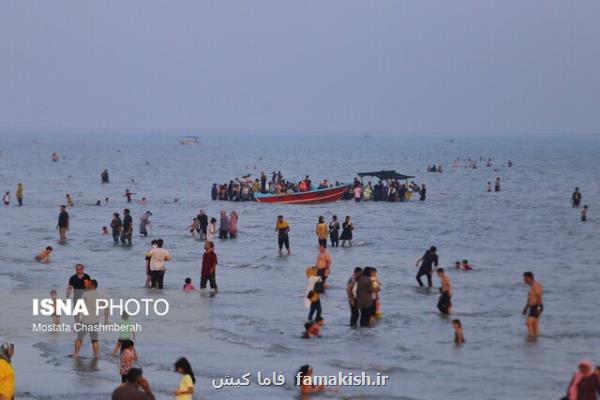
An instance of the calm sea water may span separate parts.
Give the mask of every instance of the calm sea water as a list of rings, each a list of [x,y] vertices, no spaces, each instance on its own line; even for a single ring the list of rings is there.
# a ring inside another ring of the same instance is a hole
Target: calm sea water
[[[15,342],[18,397],[45,399],[106,398],[119,383],[118,362],[105,354],[111,350],[115,335],[102,336],[103,357],[96,365],[88,357],[77,363],[70,358],[72,336],[23,333],[30,328],[30,306],[5,306],[20,294],[57,288],[62,292],[76,262],[82,262],[104,289],[143,293],[144,271],[143,254],[152,238],[162,237],[173,256],[165,279],[172,306],[183,311],[157,335],[141,334],[136,344],[144,370],[159,398],[171,398],[180,378],[171,368],[178,356],[188,356],[198,377],[197,399],[292,399],[298,392],[290,382],[299,365],[310,363],[318,374],[380,372],[390,375],[390,385],[381,388],[345,387],[328,397],[362,399],[552,399],[562,396],[578,360],[584,356],[600,363],[598,288],[600,281],[598,236],[600,223],[599,137],[565,136],[348,136],[206,135],[197,146],[181,146],[174,135],[89,135],[1,135],[0,190],[13,192],[19,180],[25,185],[25,207],[0,207],[0,286],[4,305],[0,339]],[[236,176],[281,170],[285,177],[351,181],[357,171],[395,169],[428,186],[428,201],[390,204],[342,202],[315,206],[284,206],[210,201],[211,183],[224,182]],[[326,322],[321,339],[300,340],[307,311],[303,306],[306,267],[314,262],[317,252],[314,226],[319,215],[330,216],[353,216],[356,237],[352,249],[332,249],[333,267],[329,290],[322,300]],[[192,277],[197,287],[203,245],[189,237],[185,229],[201,207],[214,217],[222,209],[239,212],[239,239],[217,243],[219,295],[213,299],[178,293],[185,277]],[[468,258],[476,269],[470,273],[448,271],[453,284],[456,316],[462,320],[467,342],[461,349],[454,346],[451,324],[436,311],[437,293],[416,290],[414,263],[430,245],[437,245],[442,267],[450,267],[456,259]],[[384,318],[374,329],[351,330],[344,286],[355,266],[377,266],[381,283]],[[146,209],[153,213],[150,237],[143,239],[135,235],[132,249],[113,247],[111,237],[99,235],[101,227],[110,223],[111,214],[128,206],[122,196],[126,188],[148,199],[147,206],[131,205],[136,230],[139,216]],[[541,319],[541,338],[535,343],[527,342],[522,309],[528,292],[520,276],[529,269],[545,287],[545,311]],[[284,371],[289,383],[277,388],[212,389],[211,378],[261,371]],[[67,192],[75,198],[69,244],[57,245],[56,216]],[[290,221],[293,256],[278,259],[273,221],[280,212]],[[493,167],[474,170],[449,167],[453,158],[492,157]],[[588,223],[579,222],[579,211],[570,208],[570,194],[577,185],[590,209]],[[41,266],[31,260],[47,244],[56,248],[51,265]],[[484,185],[499,175],[504,183],[501,193],[485,193]],[[442,175],[424,172],[431,162],[447,166]],[[107,167],[112,183],[103,186],[98,175]],[[94,207],[96,199],[111,198],[108,206]],[[54,163],[49,160],[53,150],[66,158]],[[82,352],[89,356],[88,342]]]

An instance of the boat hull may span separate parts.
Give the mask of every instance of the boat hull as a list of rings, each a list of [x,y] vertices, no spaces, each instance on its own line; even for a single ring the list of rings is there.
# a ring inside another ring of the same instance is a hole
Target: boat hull
[[[257,193],[255,196],[256,201],[260,203],[285,204],[315,204],[339,201],[347,189],[348,189],[349,185],[339,186],[332,188],[322,189],[306,192],[302,192],[290,194],[274,195],[268,195]]]

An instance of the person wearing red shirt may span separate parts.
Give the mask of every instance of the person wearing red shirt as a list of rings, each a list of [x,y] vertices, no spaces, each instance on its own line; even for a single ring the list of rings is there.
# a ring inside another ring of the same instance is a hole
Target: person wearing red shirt
[[[214,250],[214,243],[210,241],[206,241],[204,246],[205,252],[203,255],[200,285],[200,289],[205,289],[208,281],[210,285],[212,292],[211,296],[213,296],[217,293],[216,274],[216,267],[218,263],[217,256]]]

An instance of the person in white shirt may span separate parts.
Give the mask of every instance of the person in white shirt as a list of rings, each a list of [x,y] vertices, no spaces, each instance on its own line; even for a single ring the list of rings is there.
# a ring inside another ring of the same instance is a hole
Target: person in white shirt
[[[163,246],[163,239],[158,239],[156,243],[156,247],[154,247],[146,253],[146,257],[150,257],[150,265],[149,265],[151,280],[151,287],[154,288],[163,289],[163,285],[164,275],[166,271],[166,262],[171,260],[171,255],[167,250],[162,248]]]

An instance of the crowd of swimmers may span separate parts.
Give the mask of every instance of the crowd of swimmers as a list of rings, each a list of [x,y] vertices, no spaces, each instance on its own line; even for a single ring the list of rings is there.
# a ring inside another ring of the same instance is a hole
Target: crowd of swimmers
[[[304,325],[303,339],[319,337],[325,322],[321,300],[328,287],[327,281],[332,271],[332,258],[327,250],[328,240],[332,247],[338,247],[340,239],[344,248],[346,240],[351,247],[354,226],[351,218],[347,216],[341,226],[335,214],[328,223],[322,215],[318,220],[315,230],[319,249],[315,264],[308,267],[306,271],[307,283],[304,304],[308,309],[307,321]],[[382,316],[381,297],[381,284],[375,267],[355,267],[345,288],[350,311],[350,327],[373,327]],[[201,210],[188,228],[193,236],[205,241],[200,274],[200,290],[210,284],[212,297],[217,293],[216,275],[217,259],[214,243],[216,237],[223,239],[237,237],[237,213],[221,211],[219,226],[215,218],[210,218]],[[118,400],[134,398],[155,399],[147,380],[143,377],[141,369],[136,367],[139,360],[134,341],[136,336],[132,333],[119,336],[112,354],[120,353],[119,373],[122,383],[113,393],[113,399]],[[445,316],[453,314],[453,287],[444,269],[439,267],[439,260],[436,247],[432,245],[417,262],[418,272],[416,278],[419,286],[425,286],[421,278],[426,277],[428,286],[432,288],[432,277],[434,272],[440,281],[437,309]],[[166,250],[162,239],[152,240],[150,249],[145,252],[146,285],[157,290],[163,289],[167,261],[171,261],[171,253]],[[523,273],[524,283],[530,287],[523,313],[526,317],[528,337],[535,338],[539,336],[539,320],[544,309],[543,300],[543,288],[530,271]],[[586,399],[599,388],[600,368],[593,369],[591,362],[582,361],[568,388],[567,399]],[[97,297],[98,282],[85,273],[83,265],[77,264],[75,274],[69,279],[67,297],[93,299]],[[191,399],[196,381],[190,364],[184,357],[174,364],[174,370],[182,376],[180,384],[175,393],[176,399]],[[123,220],[116,212],[110,225],[115,243],[131,246],[132,219],[129,209],[124,209]],[[372,200],[388,201],[393,183],[384,190],[366,185],[355,179],[352,189],[353,198],[358,201],[364,200],[365,189],[370,190]],[[279,255],[286,247],[287,253],[291,255],[289,241],[290,224],[279,214],[275,226],[278,237]],[[74,205],[72,198],[67,194],[67,205],[61,205],[57,226],[60,240],[65,242],[70,218],[66,208]],[[272,180],[277,190],[301,190],[308,190],[312,187],[308,175],[304,181],[305,185],[297,185],[284,180],[278,172]],[[0,349],[0,369],[13,371],[10,363],[15,346],[3,345]],[[0,380],[0,394],[9,399],[14,396],[14,370],[11,378]],[[454,342],[460,344],[465,343],[462,321],[453,318]],[[230,185],[224,190],[228,200],[243,197],[244,183],[234,181],[231,192],[235,196],[229,197]],[[53,249],[50,245],[35,258],[41,262],[49,262]],[[322,391],[323,387],[301,384],[301,393],[308,394]],[[397,190],[404,188],[424,195],[425,189],[413,184],[408,186],[398,183]],[[469,271],[473,269],[468,260],[454,263],[457,270]],[[572,196],[572,207],[579,207],[582,196],[577,187]],[[187,293],[195,290],[192,279],[187,277],[181,289]],[[99,357],[99,341],[90,331],[94,356]],[[78,334],[75,344],[74,357],[79,357],[83,336]],[[147,235],[147,227],[150,223],[149,218],[152,214],[148,211],[141,218],[145,218],[144,231],[140,225],[140,234]],[[258,190],[272,190],[274,185],[263,183],[263,173],[258,183]],[[312,368],[306,365],[300,368],[299,375],[312,376]],[[125,312],[121,317],[121,324],[132,324]],[[127,190],[124,196],[130,202],[132,193]],[[50,296],[56,301],[57,293],[54,289]],[[58,316],[52,315],[54,323],[59,323]],[[2,392],[6,386],[9,391],[12,383],[12,392]],[[328,182],[324,181],[319,186],[328,187]],[[1,376],[11,376],[10,372]]]

